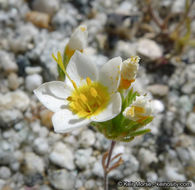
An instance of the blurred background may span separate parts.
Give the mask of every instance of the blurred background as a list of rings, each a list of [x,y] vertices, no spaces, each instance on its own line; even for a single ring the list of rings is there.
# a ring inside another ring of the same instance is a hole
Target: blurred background
[[[87,53],[92,56],[97,64],[101,65],[114,56],[121,56],[124,60],[132,55],[139,55],[141,59],[139,73],[134,86],[139,92],[147,92],[153,100],[155,118],[150,125],[152,132],[144,136],[138,137],[132,143],[118,143],[113,154],[122,153],[124,163],[110,174],[110,189],[129,189],[117,187],[117,180],[140,181],[189,181],[194,182],[195,178],[195,54],[194,48],[195,44],[195,7],[192,0],[76,0],[0,0],[0,189],[5,190],[103,190],[103,172],[101,164],[102,154],[110,147],[110,142],[94,129],[90,127],[75,131],[69,134],[58,134],[54,133],[51,121],[52,113],[43,107],[36,98],[32,91],[44,82],[57,79],[57,67],[50,54],[63,50],[65,43],[75,28],[81,24],[86,24],[89,32]],[[194,187],[188,188],[183,187],[179,189],[194,189]]]

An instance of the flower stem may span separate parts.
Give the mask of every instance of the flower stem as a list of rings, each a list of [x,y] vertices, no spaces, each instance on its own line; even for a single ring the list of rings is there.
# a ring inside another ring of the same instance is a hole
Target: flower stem
[[[104,190],[108,190],[108,171],[110,163],[113,150],[116,143],[115,141],[112,141],[111,144],[108,154],[106,166],[104,169]]]

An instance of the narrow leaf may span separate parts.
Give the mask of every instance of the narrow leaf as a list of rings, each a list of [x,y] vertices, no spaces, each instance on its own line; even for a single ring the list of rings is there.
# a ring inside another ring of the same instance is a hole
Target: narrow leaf
[[[58,62],[57,62],[59,66],[63,71],[65,74],[65,69],[62,61],[62,57],[59,51],[58,50],[57,56],[58,58]]]
[[[132,133],[131,132],[131,136],[135,136],[133,137],[138,136],[145,134],[152,131],[150,130],[152,129],[143,129],[145,130],[136,131]]]
[[[120,157],[118,161],[115,163],[109,168],[107,173],[108,173],[114,169],[120,166],[123,162],[122,158]]]
[[[123,154],[121,153],[120,153],[116,155],[111,159],[111,162]]]

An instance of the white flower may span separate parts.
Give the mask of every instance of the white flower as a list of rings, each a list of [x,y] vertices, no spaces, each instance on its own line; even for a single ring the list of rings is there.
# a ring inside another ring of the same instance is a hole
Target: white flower
[[[91,62],[89,57],[83,54],[78,51],[76,51],[70,60],[65,72],[67,76],[65,82],[55,81],[42,84],[38,89],[34,90],[35,94],[42,103],[51,111],[55,112],[52,118],[53,125],[56,132],[67,132],[80,127],[88,125],[91,121],[102,122],[113,118],[120,113],[121,109],[121,98],[120,94],[117,90],[120,82],[120,72],[122,61],[120,57],[113,58],[104,65],[99,71],[95,64]]]
[[[128,107],[124,110],[123,115],[129,119],[135,121],[140,121],[147,118],[149,116],[151,116],[152,112],[152,108],[151,103],[147,100],[145,96],[138,96],[134,102]]]
[[[70,58],[74,53],[77,50],[81,51],[82,53],[85,48],[86,48],[87,44],[87,35],[88,37],[87,27],[84,25],[80,25],[80,26],[76,28],[76,29],[71,36],[69,41],[66,47],[65,51],[66,55]]]
[[[132,57],[124,61],[123,60],[121,75],[121,81],[120,88],[123,89],[128,89],[132,82],[134,82],[137,74],[138,68],[139,70],[139,63],[138,65],[140,58],[137,56],[132,56]]]

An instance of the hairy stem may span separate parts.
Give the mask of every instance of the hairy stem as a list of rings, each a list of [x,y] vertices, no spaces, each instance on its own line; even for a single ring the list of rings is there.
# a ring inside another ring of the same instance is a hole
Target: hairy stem
[[[104,190],[108,190],[108,171],[110,163],[113,150],[116,143],[115,141],[112,141],[111,144],[108,154],[107,161],[106,165],[104,169]]]

